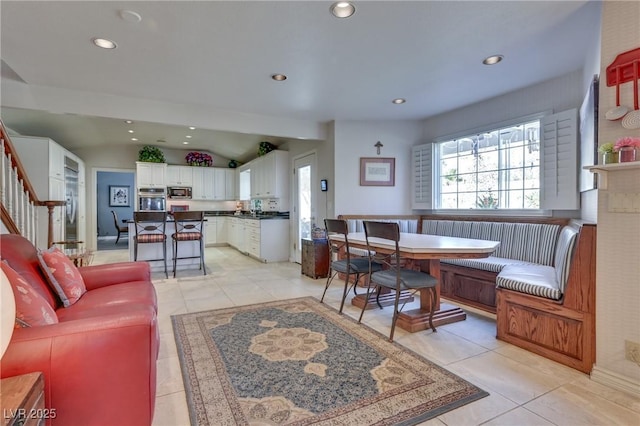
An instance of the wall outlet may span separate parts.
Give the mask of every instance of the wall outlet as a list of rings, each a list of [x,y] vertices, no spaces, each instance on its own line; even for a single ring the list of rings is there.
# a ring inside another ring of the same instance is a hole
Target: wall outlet
[[[627,340],[625,340],[625,359],[640,365],[640,343]]]

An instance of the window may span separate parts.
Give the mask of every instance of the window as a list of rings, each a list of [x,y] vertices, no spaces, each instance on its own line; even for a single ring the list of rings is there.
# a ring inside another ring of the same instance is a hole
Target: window
[[[519,214],[539,214],[543,211],[558,210],[576,210],[580,208],[580,194],[578,187],[577,110],[573,109],[540,117],[526,117],[515,124],[490,126],[496,130],[474,133],[469,136],[412,146],[412,208],[418,210],[469,210],[482,211],[503,210],[504,215],[516,209]]]
[[[435,156],[436,166],[435,185],[436,209],[540,209],[540,123],[538,119],[521,124],[502,128],[447,141],[436,143]]]

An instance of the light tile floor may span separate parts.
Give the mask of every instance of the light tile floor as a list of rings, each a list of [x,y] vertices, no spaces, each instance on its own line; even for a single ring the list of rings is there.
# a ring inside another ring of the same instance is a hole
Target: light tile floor
[[[428,421],[423,425],[640,425],[640,399],[591,381],[587,375],[495,339],[495,317],[466,307],[467,321],[441,326],[435,334],[430,331],[412,333],[396,328],[396,341],[489,392],[490,396],[469,404]],[[158,365],[156,410],[153,425],[188,426],[189,420],[184,389],[171,323],[171,315],[305,296],[321,297],[325,279],[314,280],[300,274],[300,265],[289,263],[262,264],[229,248],[206,248],[205,256],[208,274],[204,277],[200,271],[179,271],[176,279],[165,279],[164,273],[153,273],[153,280],[158,294],[161,341]],[[362,322],[388,336],[391,320],[391,309],[367,311]],[[128,260],[128,251],[96,251],[94,264]],[[338,309],[342,291],[340,282],[336,281],[327,292],[326,303]],[[360,310],[346,303],[344,313],[356,318]]]

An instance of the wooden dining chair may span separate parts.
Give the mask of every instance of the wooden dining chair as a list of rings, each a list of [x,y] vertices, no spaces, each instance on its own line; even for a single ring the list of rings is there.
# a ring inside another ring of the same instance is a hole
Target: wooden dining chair
[[[115,243],[117,244],[122,233],[123,234],[127,234],[128,236],[128,226],[124,225],[125,226],[120,226],[117,214],[113,209],[111,212],[113,216],[114,220],[114,222],[117,232],[117,238]]]
[[[378,263],[383,265],[385,269],[378,271],[371,270],[370,283],[367,289],[367,296],[358,321],[361,322],[363,314],[366,309],[371,288],[373,285],[388,288],[395,291],[394,311],[389,339],[389,341],[393,341],[394,332],[397,319],[406,302],[399,307],[399,303],[402,291],[408,290],[414,293],[427,289],[432,293],[429,320],[429,327],[436,332],[433,322],[433,316],[437,301],[436,287],[438,282],[436,278],[427,273],[401,267],[403,263],[400,254],[399,244],[400,236],[398,223],[363,221],[368,251],[374,253],[369,241],[372,238],[379,238],[395,242],[395,250],[387,254],[376,252],[370,257],[371,264]]]
[[[339,312],[342,313],[346,297],[350,290],[349,281],[351,274],[355,274],[355,279],[351,287],[355,290],[361,278],[368,275],[372,271],[378,271],[382,269],[382,265],[374,262],[370,265],[369,259],[361,257],[352,257],[350,252],[348,238],[348,228],[346,220],[330,219],[325,219],[325,226],[327,233],[327,238],[331,234],[343,235],[344,241],[338,241],[329,239],[328,243],[329,251],[329,272],[323,294],[321,300],[322,303],[328,288],[336,275],[341,272],[346,275],[343,294],[340,307]],[[345,258],[338,260],[338,253],[344,248]]]

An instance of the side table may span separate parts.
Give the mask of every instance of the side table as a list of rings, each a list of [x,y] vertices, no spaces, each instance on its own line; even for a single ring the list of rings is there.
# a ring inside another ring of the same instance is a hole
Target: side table
[[[16,426],[20,425],[31,426],[50,424],[49,419],[55,418],[56,414],[55,409],[45,409],[44,386],[44,381],[43,374],[39,372],[34,372],[16,376],[4,378],[0,382],[0,407],[2,415],[2,425],[9,426]]]
[[[329,264],[329,260],[328,243],[326,239],[302,239],[301,245],[302,249],[302,256],[301,273],[314,279],[321,278],[326,278],[328,274]]]

